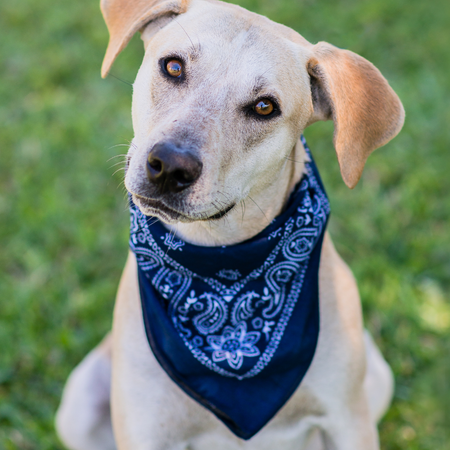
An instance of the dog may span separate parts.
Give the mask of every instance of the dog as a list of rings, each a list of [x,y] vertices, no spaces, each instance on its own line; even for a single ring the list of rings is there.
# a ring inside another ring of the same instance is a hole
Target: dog
[[[259,234],[283,212],[292,192],[304,175],[309,157],[303,141],[299,138],[305,128],[320,120],[333,120],[335,149],[344,182],[352,189],[358,182],[369,154],[396,136],[404,123],[404,112],[401,102],[379,71],[367,59],[324,42],[313,45],[289,28],[237,6],[213,0],[102,0],[101,7],[111,37],[102,67],[102,77],[107,75],[114,61],[135,33],[140,30],[146,52],[133,87],[132,113],[134,137],[127,156],[125,185],[139,211],[162,221],[171,238],[200,247],[234,246]],[[56,419],[57,432],[67,448],[74,450],[175,450],[292,449],[377,450],[379,446],[376,424],[390,404],[393,388],[392,372],[363,326],[359,295],[352,273],[334,249],[330,236],[324,233],[318,275],[320,331],[314,357],[300,385],[267,425],[248,441],[239,438],[216,417],[173,382],[150,349],[143,320],[135,254],[130,253],[118,289],[112,331],[73,371],[66,385]]]

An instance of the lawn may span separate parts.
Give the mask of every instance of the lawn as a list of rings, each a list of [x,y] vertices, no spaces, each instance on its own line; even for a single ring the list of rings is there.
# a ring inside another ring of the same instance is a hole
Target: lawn
[[[0,220],[0,450],[63,449],[54,432],[53,420],[63,386],[70,371],[110,328],[115,292],[127,250],[128,220],[126,199],[116,165],[132,136],[130,113],[131,87],[115,78],[100,79],[100,67],[107,41],[107,33],[96,1],[56,2],[48,0],[7,0],[0,3]],[[334,241],[358,279],[367,325],[396,374],[395,401],[379,427],[383,450],[448,450],[450,439],[450,258],[450,2],[446,0],[342,0],[240,0],[241,5],[294,28],[312,42],[324,40],[359,53],[379,67],[403,101],[408,116],[401,135],[369,158],[361,183],[351,192],[340,178],[332,143],[332,123],[316,124],[305,133],[327,187],[333,211],[330,228]],[[143,54],[140,41],[136,36],[112,69],[117,77],[132,82]]]

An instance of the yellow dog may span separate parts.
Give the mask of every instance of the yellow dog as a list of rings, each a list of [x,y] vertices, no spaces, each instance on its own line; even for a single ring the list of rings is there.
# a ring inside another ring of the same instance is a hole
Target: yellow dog
[[[125,186],[142,213],[159,218],[178,239],[200,246],[215,247],[240,243],[258,234],[283,211],[290,194],[302,176],[307,158],[299,137],[306,127],[320,120],[333,120],[335,148],[343,180],[351,189],[357,184],[369,153],[391,140],[402,128],[404,117],[403,105],[378,70],[363,57],[323,42],[313,45],[291,29],[236,6],[212,0],[102,0],[102,10],[111,36],[101,73],[106,76],[114,60],[136,32],[140,30],[146,53],[133,87],[132,117],[135,136],[128,152]],[[274,450],[375,450],[379,448],[376,424],[390,402],[393,387],[391,371],[368,335],[363,330],[360,301],[354,277],[334,249],[329,235],[324,235],[319,274],[320,334],[314,358],[300,386],[274,418],[250,440],[244,441],[235,436],[216,417],[183,392],[169,377],[149,350],[140,303],[135,255],[129,256],[118,290],[112,333],[74,371],[67,384],[56,420],[60,437],[71,450]],[[167,161],[168,142],[175,140],[196,150],[195,156]],[[245,201],[245,214],[236,206]],[[252,113],[245,115],[243,105]]]

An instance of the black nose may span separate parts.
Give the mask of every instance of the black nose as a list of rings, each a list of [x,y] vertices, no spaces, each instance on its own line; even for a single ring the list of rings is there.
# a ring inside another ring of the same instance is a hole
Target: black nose
[[[158,186],[161,193],[177,193],[192,185],[200,176],[202,169],[202,162],[189,150],[181,147],[171,142],[163,142],[155,145],[150,152],[147,159],[147,175],[150,182]]]

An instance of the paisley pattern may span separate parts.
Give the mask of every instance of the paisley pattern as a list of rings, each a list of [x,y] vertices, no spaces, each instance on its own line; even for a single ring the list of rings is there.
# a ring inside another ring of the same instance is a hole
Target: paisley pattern
[[[145,217],[130,200],[131,225],[130,246],[136,257],[139,268],[153,288],[153,292],[162,304],[176,331],[193,357],[210,370],[222,376],[242,380],[254,377],[268,366],[278,348],[300,295],[311,252],[324,231],[329,213],[329,203],[321,184],[316,177],[311,163],[306,163],[306,172],[293,195],[288,216],[274,221],[269,227],[249,242],[215,250],[209,247],[210,260],[198,256],[200,248],[175,238],[160,224],[154,225],[154,218]],[[257,249],[259,256],[258,263],[236,266],[240,254],[243,260],[251,249],[252,255]],[[223,268],[210,273],[205,269],[209,264],[217,264],[218,259]]]

